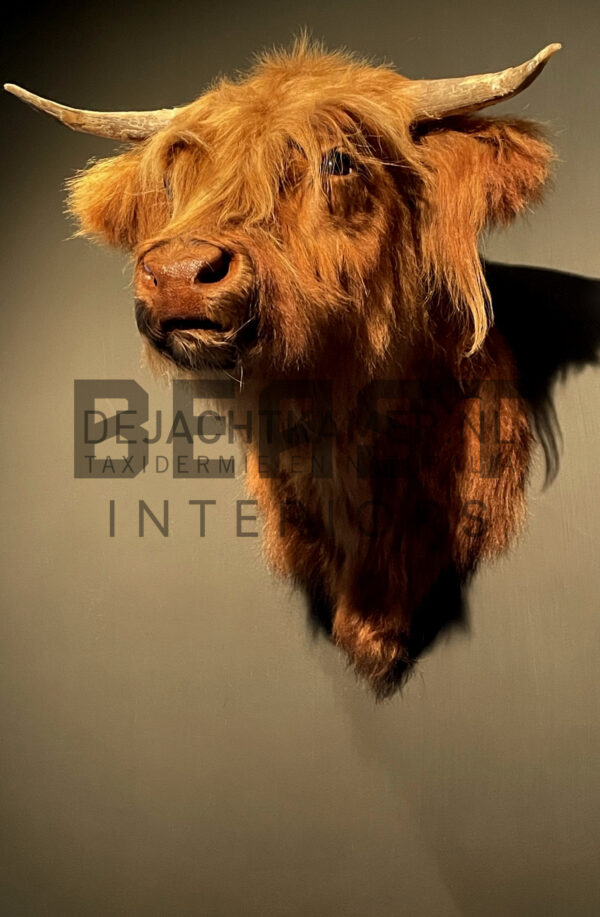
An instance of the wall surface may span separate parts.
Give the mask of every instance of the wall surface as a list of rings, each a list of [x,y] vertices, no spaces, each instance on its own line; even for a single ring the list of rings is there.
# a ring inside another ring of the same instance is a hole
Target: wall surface
[[[75,480],[72,469],[73,380],[85,378],[134,378],[150,392],[151,408],[169,411],[170,397],[140,365],[127,259],[73,239],[63,213],[63,181],[91,157],[110,154],[112,143],[68,131],[6,96],[1,99],[4,135],[2,262],[2,660],[2,914],[12,915],[205,915],[209,917],[454,917],[458,915],[580,917],[600,913],[599,538],[600,385],[592,366],[568,375],[555,397],[564,443],[558,479],[543,491],[541,460],[531,485],[529,528],[507,557],[479,574],[469,593],[469,627],[433,647],[402,695],[377,706],[327,641],[310,637],[303,596],[273,579],[263,566],[257,538],[235,538],[235,500],[243,496],[242,481],[192,482],[154,473],[129,481]],[[555,188],[544,207],[488,244],[487,255],[497,261],[597,276],[599,194],[597,96],[597,9],[591,0],[485,3],[385,2],[148,3],[30,6],[5,24],[2,77],[68,103],[93,108],[155,108],[190,101],[217,75],[245,67],[255,50],[287,41],[305,24],[328,43],[394,62],[406,75],[430,77],[498,69],[525,59],[552,40],[565,45],[537,82],[504,109],[549,122],[559,155]],[[169,499],[172,525],[168,539],[154,529],[137,537],[137,502],[141,498],[158,512]],[[218,500],[206,538],[201,539],[190,499]],[[108,500],[117,504],[117,537],[108,538]]]

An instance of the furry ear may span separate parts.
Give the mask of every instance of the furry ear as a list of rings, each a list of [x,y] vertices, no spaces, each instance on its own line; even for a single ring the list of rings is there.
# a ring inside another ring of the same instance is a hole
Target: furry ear
[[[79,221],[79,235],[89,235],[107,244],[130,249],[134,245],[139,234],[140,154],[138,150],[132,150],[111,158],[98,161],[87,169],[79,173],[67,183],[68,194],[67,209]]]
[[[483,274],[477,247],[479,236],[488,227],[507,224],[521,211],[540,200],[554,154],[538,126],[527,120],[449,119],[425,135],[420,144],[427,170],[426,211],[422,233],[424,266],[435,287],[446,291],[465,317],[470,318],[468,332],[471,337],[469,354],[481,347],[490,323],[489,294]]]

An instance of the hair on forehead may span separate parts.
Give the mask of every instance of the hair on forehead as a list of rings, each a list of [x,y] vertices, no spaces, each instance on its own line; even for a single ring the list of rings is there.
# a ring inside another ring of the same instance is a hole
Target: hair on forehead
[[[348,53],[324,51],[321,46],[302,38],[290,51],[276,51],[260,56],[251,72],[234,80],[223,78],[195,101],[180,110],[168,127],[142,144],[139,153],[139,178],[149,205],[152,192],[161,190],[166,170],[171,170],[170,177],[176,219],[193,219],[193,212],[202,212],[210,198],[222,223],[231,218],[253,226],[271,222],[282,187],[286,186],[290,161],[300,153],[313,180],[317,183],[322,155],[330,148],[342,148],[367,167],[374,157],[393,165],[418,171],[423,168],[409,129],[411,115],[410,106],[399,90],[399,76],[385,66],[372,66]],[[198,191],[202,172],[209,180],[210,188],[206,197]]]
[[[281,50],[261,55],[251,71],[235,80],[223,78],[196,100],[179,111],[167,128],[148,140],[145,146],[150,158],[160,150],[181,142],[192,144],[217,156],[220,148],[243,150],[258,148],[267,154],[279,150],[285,152],[290,140],[308,154],[324,142],[344,142],[358,154],[367,152],[366,140],[376,138],[385,146],[387,152],[414,158],[414,149],[409,130],[412,113],[411,102],[401,93],[402,78],[386,66],[374,66],[346,52],[325,52],[322,47],[303,38],[288,51]]]

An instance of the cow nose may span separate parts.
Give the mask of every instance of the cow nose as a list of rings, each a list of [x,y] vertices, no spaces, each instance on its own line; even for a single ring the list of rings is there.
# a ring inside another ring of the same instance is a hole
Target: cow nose
[[[217,283],[225,279],[230,270],[231,256],[226,250],[213,244],[201,243],[178,258],[172,258],[159,248],[152,251],[142,261],[143,278],[164,294],[171,292],[175,294],[195,288]]]
[[[230,254],[223,249],[211,245],[211,252],[207,254],[194,278],[194,283],[199,284],[208,284],[215,283],[225,278],[228,273],[231,260]]]

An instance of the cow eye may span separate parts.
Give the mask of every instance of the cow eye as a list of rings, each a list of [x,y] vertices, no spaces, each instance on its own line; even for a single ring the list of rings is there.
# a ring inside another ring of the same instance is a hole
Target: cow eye
[[[356,167],[354,162],[351,156],[345,152],[340,150],[330,150],[323,156],[321,170],[325,174],[333,176],[346,176],[355,171]]]

